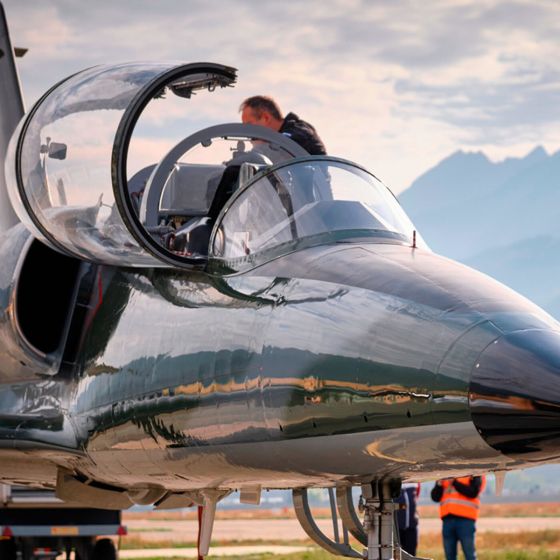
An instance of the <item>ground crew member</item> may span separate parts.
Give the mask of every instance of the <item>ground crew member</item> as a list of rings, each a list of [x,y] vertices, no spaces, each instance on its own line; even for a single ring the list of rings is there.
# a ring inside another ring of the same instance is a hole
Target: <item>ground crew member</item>
[[[457,560],[457,543],[460,542],[466,560],[476,560],[475,538],[476,526],[480,504],[479,496],[485,487],[486,481],[484,476],[468,476],[464,477],[438,480],[430,493],[433,500],[440,503],[440,516],[442,520],[442,530],[443,542],[446,560]]]
[[[418,541],[418,523],[417,500],[420,493],[420,483],[403,483],[400,495],[395,501],[399,506],[396,512],[396,518],[400,545],[403,550],[412,556],[416,556]]]

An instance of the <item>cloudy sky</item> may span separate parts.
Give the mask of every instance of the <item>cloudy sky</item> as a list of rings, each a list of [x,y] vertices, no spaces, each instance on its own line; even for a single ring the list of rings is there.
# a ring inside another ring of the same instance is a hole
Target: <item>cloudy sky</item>
[[[285,112],[293,111],[316,126],[330,153],[356,161],[373,171],[397,193],[407,187],[416,177],[456,150],[483,151],[494,160],[524,155],[538,144],[553,152],[560,149],[560,4],[557,0],[430,0],[426,2],[407,0],[308,0],[304,2],[255,0],[98,0],[89,3],[72,0],[3,0],[14,45],[30,48],[28,54],[19,61],[20,76],[28,107],[48,87],[69,74],[95,64],[136,60],[212,61],[239,68],[238,86],[227,94],[228,115],[221,102],[213,123],[238,120],[237,106],[248,95],[263,93],[276,97]]]

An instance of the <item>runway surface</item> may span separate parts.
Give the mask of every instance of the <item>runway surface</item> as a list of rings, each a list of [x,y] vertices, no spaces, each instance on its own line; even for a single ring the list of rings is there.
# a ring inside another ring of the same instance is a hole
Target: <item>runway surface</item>
[[[276,541],[296,541],[308,538],[296,519],[257,519],[221,520],[217,519],[214,526],[213,541],[221,542],[271,540]],[[134,535],[148,541],[173,541],[196,542],[197,534],[197,523],[193,521],[135,520],[126,520],[126,524],[130,535]],[[478,519],[477,528],[478,532],[508,532],[531,531],[550,529],[560,531],[560,517],[485,517]],[[436,518],[420,519],[420,534],[437,533],[441,532],[441,521]],[[322,530],[330,533],[332,526],[330,519],[320,519],[316,522]]]
[[[286,554],[306,551],[309,547],[303,544],[298,546],[296,541],[308,538],[295,519],[243,519],[223,520],[217,519],[214,526],[213,541],[216,545],[211,547],[210,553],[212,557],[245,556],[253,554]],[[190,520],[177,521],[151,519],[128,520],[126,522],[130,535],[146,541],[166,542],[170,544],[174,542],[196,542],[197,532],[197,522]],[[477,527],[478,532],[513,533],[548,529],[560,532],[560,517],[483,517],[478,520]],[[122,560],[161,557],[196,558],[196,548],[167,548],[128,550],[121,550],[119,556]],[[437,518],[420,518],[420,535],[424,538],[439,534],[441,530],[441,521]],[[328,519],[320,519],[316,522],[325,533],[330,534],[332,530],[332,522]],[[238,541],[260,541],[273,540],[276,544],[261,544],[241,545],[229,544]],[[228,543],[225,547],[219,543]]]
[[[267,553],[272,554],[287,554],[307,551],[310,547],[300,546],[289,546],[261,545],[259,546],[235,546],[211,547],[210,552],[210,556],[242,556]],[[119,552],[119,559],[133,559],[163,557],[197,558],[197,551],[193,548],[167,548],[165,549],[123,550]]]

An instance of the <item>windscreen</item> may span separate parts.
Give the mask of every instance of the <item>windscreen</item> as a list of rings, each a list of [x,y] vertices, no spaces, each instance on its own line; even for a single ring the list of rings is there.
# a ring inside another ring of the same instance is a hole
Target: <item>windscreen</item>
[[[225,213],[213,241],[213,256],[236,264],[240,268],[255,262],[256,257],[274,257],[301,247],[340,240],[359,239],[382,240],[413,244],[414,227],[391,192],[373,175],[348,162],[325,157],[299,160],[273,168],[259,176],[235,198]],[[416,241],[417,246],[425,245],[419,236]]]

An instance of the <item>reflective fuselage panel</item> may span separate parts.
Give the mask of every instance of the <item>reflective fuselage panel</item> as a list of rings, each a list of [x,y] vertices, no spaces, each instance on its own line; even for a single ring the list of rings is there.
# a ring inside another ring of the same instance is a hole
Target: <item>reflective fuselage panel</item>
[[[77,383],[44,385],[40,390],[42,407],[48,393],[55,408],[68,410],[66,421],[59,424],[59,439],[70,424],[75,426],[78,446],[87,455],[73,459],[73,468],[96,479],[123,486],[152,481],[177,489],[208,486],[237,487],[254,483],[275,487],[367,480],[373,475],[421,479],[524,465],[523,456],[505,454],[485,443],[472,420],[469,405],[471,377],[479,355],[504,334],[530,329],[558,333],[558,324],[541,310],[502,285],[477,272],[426,251],[390,243],[320,246],[282,257],[243,276],[216,279],[206,275],[163,271],[115,271],[84,343],[82,372]],[[49,437],[48,432],[34,432],[27,437]]]

